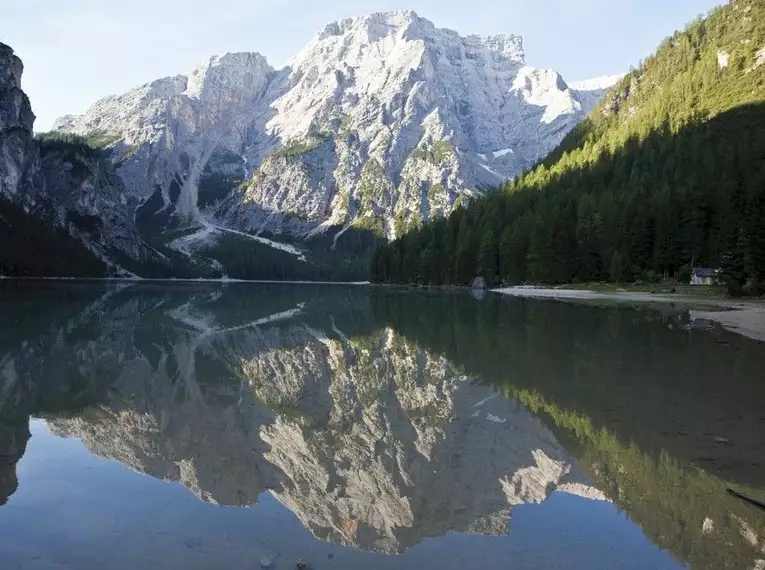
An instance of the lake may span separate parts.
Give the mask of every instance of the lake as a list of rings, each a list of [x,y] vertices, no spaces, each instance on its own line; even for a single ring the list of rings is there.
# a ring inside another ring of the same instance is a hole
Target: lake
[[[490,295],[480,301],[469,294],[345,286],[178,283],[113,284],[6,281],[0,285],[0,565],[6,569],[292,569],[304,564],[313,569],[580,569],[765,568],[765,512],[727,493],[729,486],[750,497],[765,500],[765,345],[722,330],[693,328],[686,310],[670,307],[591,306]]]

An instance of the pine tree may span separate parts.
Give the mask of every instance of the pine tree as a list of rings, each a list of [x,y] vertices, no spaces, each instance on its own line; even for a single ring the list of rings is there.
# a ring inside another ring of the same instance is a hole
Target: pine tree
[[[482,234],[478,252],[477,269],[477,275],[483,276],[490,285],[496,282],[498,270],[496,235],[494,231],[491,227],[486,227]]]
[[[743,287],[746,281],[745,258],[747,247],[747,238],[743,227],[739,233],[736,245],[733,250],[724,253],[722,258],[720,275],[721,279],[726,285],[729,291],[732,296],[741,296],[743,293]]]

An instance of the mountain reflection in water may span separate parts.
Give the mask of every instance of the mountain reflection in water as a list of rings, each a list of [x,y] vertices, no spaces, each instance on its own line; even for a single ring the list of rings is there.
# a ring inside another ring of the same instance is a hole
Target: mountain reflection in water
[[[91,453],[164,481],[178,481],[204,502],[240,507],[257,505],[267,490],[318,539],[360,550],[396,556],[423,542],[453,532],[466,535],[513,536],[513,511],[523,504],[542,504],[555,492],[603,502],[615,502],[657,547],[668,551],[678,563],[699,568],[754,568],[765,555],[765,523],[758,513],[723,493],[729,483],[761,497],[765,430],[763,382],[757,382],[764,346],[718,332],[690,331],[683,313],[576,307],[558,303],[487,297],[482,303],[464,295],[330,287],[203,285],[113,287],[40,285],[30,289],[0,288],[0,310],[10,326],[0,335],[0,505],[17,490],[17,465],[28,445],[30,416],[44,418],[52,434],[80,439]]]

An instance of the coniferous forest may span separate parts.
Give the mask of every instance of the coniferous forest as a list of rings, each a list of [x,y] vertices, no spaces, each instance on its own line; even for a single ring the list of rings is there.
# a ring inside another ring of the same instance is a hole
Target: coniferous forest
[[[581,125],[566,137],[558,149],[532,170],[507,183],[500,191],[479,199],[376,250],[370,265],[375,282],[465,285],[482,275],[490,285],[533,283],[555,284],[607,280],[618,282],[670,278],[687,279],[692,264],[719,269],[733,291],[765,282],[765,0],[733,0],[664,41],[655,54],[627,74]]]

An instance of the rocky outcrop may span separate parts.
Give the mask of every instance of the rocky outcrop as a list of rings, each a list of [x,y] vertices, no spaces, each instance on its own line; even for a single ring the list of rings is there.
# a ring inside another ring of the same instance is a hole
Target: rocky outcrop
[[[177,213],[183,218],[197,218],[200,186],[206,176],[236,177],[238,166],[244,165],[244,160],[262,160],[268,142],[261,137],[268,114],[267,93],[274,71],[259,54],[239,53],[210,59],[187,76],[177,76],[158,80],[120,96],[108,97],[96,103],[83,117],[64,117],[57,122],[57,130],[92,135],[98,133],[106,145],[114,148],[112,156],[131,196],[144,199],[158,188],[164,205],[174,202]],[[206,171],[208,166],[215,168],[215,172]]]
[[[124,269],[148,262],[160,265],[167,263],[162,255],[147,245],[139,233],[135,223],[135,211],[139,202],[127,192],[121,179],[116,173],[113,166],[100,152],[79,143],[69,143],[53,140],[41,140],[40,145],[40,175],[44,184],[44,196],[56,223],[79,241],[90,251],[106,263],[116,273],[132,273]]]
[[[84,255],[97,257],[115,272],[121,272],[124,259],[144,262],[150,259],[160,263],[162,259],[145,244],[136,230],[133,213],[139,201],[126,195],[121,177],[116,175],[112,164],[83,142],[64,137],[47,138],[38,143],[33,134],[34,116],[28,99],[21,89],[22,63],[8,46],[0,43],[0,206],[10,207],[19,214],[12,219],[3,218],[0,211],[0,224],[7,226],[25,226],[24,216],[37,225],[44,219],[53,236],[57,230],[75,239],[82,245]],[[16,243],[5,243],[7,248],[16,248]],[[14,228],[5,229],[13,237]],[[0,264],[5,260],[0,252]],[[24,229],[16,228],[23,235]]]
[[[36,204],[35,196],[39,185],[35,178],[39,165],[39,155],[34,141],[33,126],[35,118],[29,101],[21,87],[21,78],[23,71],[23,64],[10,47],[0,42],[0,199],[18,202],[28,209]]]
[[[113,150],[113,158],[131,196],[144,200],[151,196],[158,209],[176,211],[180,220],[216,219],[218,223],[249,232],[282,232],[304,237],[329,229],[356,227],[393,237],[415,224],[448,214],[455,206],[523,171],[551,151],[592,107],[608,85],[604,82],[572,90],[556,72],[526,67],[521,39],[517,36],[461,37],[456,32],[436,28],[432,23],[408,10],[331,23],[283,69],[275,71],[257,54],[239,53],[211,59],[188,75],[165,78],[98,102],[84,115],[64,117],[56,123],[59,130],[102,137]]]

